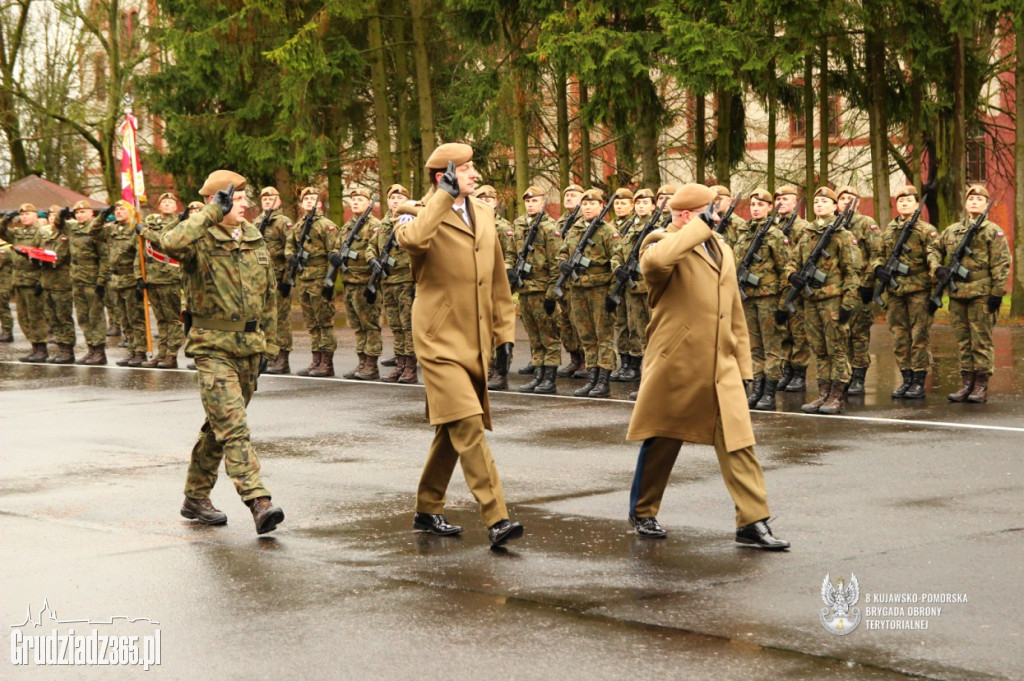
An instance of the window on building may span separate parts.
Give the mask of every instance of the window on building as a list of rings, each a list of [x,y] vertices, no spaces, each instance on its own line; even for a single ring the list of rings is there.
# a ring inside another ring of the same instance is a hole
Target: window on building
[[[94,92],[97,99],[102,100],[106,99],[107,84],[106,63],[103,52],[96,53],[93,58],[94,84]]]
[[[796,139],[796,138],[803,139],[805,132],[805,118],[803,112],[801,111],[792,113],[789,118],[790,137]]]
[[[986,149],[983,136],[979,136],[968,140],[965,145],[966,165],[966,179],[968,183],[975,182],[986,182]]]
[[[829,138],[839,138],[841,131],[841,99],[839,95],[833,95],[829,97],[829,115],[828,130]]]

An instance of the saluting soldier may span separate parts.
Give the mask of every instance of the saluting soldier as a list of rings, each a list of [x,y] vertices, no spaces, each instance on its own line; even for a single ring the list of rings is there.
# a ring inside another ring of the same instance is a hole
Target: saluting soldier
[[[297,372],[301,376],[325,377],[334,376],[333,360],[337,345],[333,322],[335,311],[334,302],[325,300],[321,293],[323,280],[328,270],[328,253],[339,248],[338,229],[334,222],[324,216],[319,206],[321,190],[313,186],[304,188],[300,194],[300,215],[295,228],[289,235],[286,250],[286,258],[290,267],[297,255],[301,227],[309,212],[316,211],[304,249],[306,256],[299,264],[302,268],[296,278],[296,293],[299,298],[305,324],[310,337],[312,352],[312,361],[308,367]]]
[[[56,261],[52,263],[41,263],[40,284],[43,290],[42,297],[45,318],[55,337],[58,348],[54,356],[48,358],[47,363],[70,364],[75,363],[74,349],[76,335],[74,322],[71,269],[71,250],[66,222],[72,217],[73,213],[69,208],[53,205],[50,209],[50,225],[41,229],[41,247],[56,254]]]
[[[809,255],[819,242],[826,228],[839,218],[836,214],[837,199],[834,191],[828,187],[820,187],[813,196],[813,208],[816,219],[808,225],[800,241],[792,250],[786,269],[788,283],[804,291],[805,326],[810,347],[815,356],[818,381],[818,397],[800,408],[807,413],[837,414],[843,411],[843,397],[851,375],[849,360],[849,322],[855,302],[858,298],[857,288],[860,284],[862,271],[861,252],[852,234],[844,228],[835,231],[822,255],[815,266],[827,276],[820,285],[811,285],[809,295],[805,288],[809,283],[800,272]],[[779,312],[785,317],[787,311],[783,309]]]
[[[730,217],[727,224],[722,227],[721,235],[731,247],[735,245],[740,227],[744,224],[744,220],[734,213]],[[716,209],[723,217],[733,202],[733,197],[729,188],[722,185],[715,185],[711,187],[716,193]]]
[[[516,257],[512,244],[513,232],[512,224],[496,211],[499,202],[497,193],[494,187],[490,185],[482,185],[474,191],[473,196],[494,209],[495,230],[502,249],[503,259],[506,269],[510,269],[514,264]],[[488,374],[488,389],[496,391],[508,389],[507,375],[499,374],[496,368],[494,354],[493,352]],[[521,368],[520,373],[524,372]]]
[[[547,215],[545,195],[539,188],[530,185],[523,195],[526,211],[525,215],[518,217],[513,224],[513,267],[522,251],[532,223],[542,214],[536,236],[526,260],[532,269],[529,273],[524,273],[522,286],[518,289],[520,314],[529,339],[531,358],[530,365],[534,367],[533,380],[518,388],[518,392],[548,394],[556,393],[556,373],[560,360],[561,351],[556,316],[556,297],[552,290],[558,278],[558,255],[563,241],[554,221]]]
[[[632,414],[627,439],[642,442],[630,493],[629,522],[642,538],[663,538],[667,534],[656,518],[670,473],[684,441],[714,445],[724,481],[736,508],[735,543],[748,548],[786,550],[791,544],[773,536],[768,524],[769,510],[763,472],[753,448],[755,442],[748,409],[744,403],[743,381],[752,378],[751,359],[732,252],[724,241],[715,238],[709,225],[716,216],[700,215],[714,196],[714,191],[700,184],[686,184],[671,198],[672,224],[665,230],[652,233],[645,240],[639,263],[651,293],[652,319],[649,329],[650,340],[637,401]]]
[[[775,315],[779,308],[779,295],[785,281],[784,273],[789,254],[789,241],[773,223],[768,228],[748,267],[749,278],[739,281],[740,290],[747,296],[742,302],[746,324],[750,337],[750,347],[754,378],[748,398],[748,407],[760,410],[774,410],[776,406],[776,391],[782,375],[783,354],[782,347],[783,329],[775,322]],[[738,267],[752,247],[756,233],[764,226],[773,206],[773,196],[765,189],[759,188],[751,193],[749,201],[751,220],[739,227],[734,251]]]
[[[280,282],[285,278],[287,267],[286,251],[287,243],[293,228],[291,219],[281,211],[282,200],[276,187],[268,186],[261,189],[259,197],[262,214],[255,225],[262,235],[270,253],[276,282]],[[268,364],[267,373],[277,375],[290,373],[289,357],[293,346],[293,340],[290,319],[292,304],[291,296],[277,295],[277,337],[274,342],[279,348],[279,354]],[[193,209],[190,203],[189,212]]]
[[[861,260],[864,266],[858,290],[859,299],[855,303],[850,322],[850,346],[851,379],[846,392],[851,395],[863,394],[866,373],[870,365],[870,332],[874,318],[872,299],[875,282],[874,271],[868,266],[876,257],[881,248],[881,232],[875,219],[855,210],[848,228],[854,237],[861,251]],[[851,201],[860,197],[859,192],[851,186],[842,186],[837,191],[838,203],[837,212],[842,213]]]
[[[136,262],[138,243],[135,227],[139,220],[136,209],[126,201],[120,200],[114,204],[115,221],[106,225],[106,239],[108,258],[101,266],[100,281],[109,281],[109,288],[113,291],[125,322],[123,329],[130,354],[115,363],[119,366],[140,367],[146,359],[147,344],[143,304],[143,283],[139,277]]]
[[[623,373],[631,367],[630,354],[633,345],[631,332],[628,323],[626,305],[619,305],[612,314],[616,341],[615,346],[619,360],[618,366],[610,375],[610,381],[620,381]],[[619,187],[612,195],[612,209],[615,215],[612,224],[620,235],[620,248],[625,243],[627,234],[637,222],[634,212],[634,193],[626,187]],[[626,254],[621,257],[625,260]]]
[[[949,320],[957,343],[961,381],[961,387],[947,397],[952,402],[987,402],[988,381],[994,369],[994,353],[992,334],[1009,278],[1011,257],[1004,230],[997,224],[986,219],[972,240],[961,264],[969,271],[966,280],[954,275],[957,290],[947,289],[949,297]],[[989,192],[983,185],[976,184],[968,187],[965,205],[967,215],[964,219],[947,227],[929,246],[928,263],[934,279],[949,277],[947,262],[961,242],[969,227],[985,209],[990,200]]]
[[[806,371],[811,359],[811,352],[807,341],[803,297],[798,297],[794,302],[795,311],[790,315],[784,315],[780,312],[776,322],[785,330],[782,342],[784,364],[777,390],[789,392],[804,392],[806,388]],[[809,223],[797,214],[791,226],[786,227],[799,203],[800,190],[793,184],[785,184],[776,190],[774,196],[778,210],[776,224],[788,240],[791,250],[799,243]],[[787,290],[783,284],[782,291]]]
[[[103,299],[106,292],[105,284],[100,278],[101,265],[107,256],[105,240],[103,236],[104,214],[97,216],[88,201],[82,200],[73,205],[74,219],[66,221],[71,253],[71,271],[73,303],[77,321],[82,330],[89,352],[76,363],[84,365],[107,365],[105,346],[107,326],[104,311]]]
[[[576,266],[577,279],[570,279],[573,268],[568,259],[576,249],[589,224],[601,214],[605,201],[600,189],[590,189],[583,194],[581,202],[582,220],[578,220],[564,237],[559,254],[559,271],[568,275],[566,296],[570,299],[570,312],[584,352],[588,369],[588,383],[573,392],[575,396],[606,397],[610,395],[610,375],[615,365],[613,316],[606,308],[606,297],[610,290],[614,270],[622,264],[619,247],[621,237],[614,227],[603,220],[582,252],[590,264]]]
[[[26,338],[32,345],[32,352],[18,359],[23,362],[36,363],[45,362],[49,356],[46,343],[47,331],[41,296],[42,288],[40,281],[40,262],[16,251],[11,251],[22,257],[8,256],[14,260],[12,282],[14,290],[18,324]],[[40,247],[42,235],[38,224],[39,218],[38,212],[33,204],[25,203],[20,206],[15,217],[8,213],[0,231],[0,236],[13,246]]]
[[[147,241],[144,253],[136,253],[136,275],[144,284],[156,319],[159,338],[154,356],[140,365],[146,368],[178,369],[177,354],[184,342],[184,331],[181,316],[181,268]],[[146,216],[145,225],[149,228],[147,233],[154,236],[170,230],[186,217],[184,212],[179,215],[177,198],[171,191],[160,195],[157,205],[159,213]],[[145,277],[142,276],[141,261],[145,258]]]
[[[13,293],[13,259],[16,255],[13,251],[10,244],[0,239],[0,280],[0,343],[11,343],[14,339],[13,335],[14,321],[10,307],[10,303]],[[0,215],[0,232],[4,232],[8,221],[18,218],[18,211],[12,211]]]
[[[624,382],[639,381],[643,355],[647,344],[646,329],[650,316],[647,295],[648,289],[641,273],[637,270],[633,275],[635,286],[626,285],[624,295],[618,308],[624,310],[626,322],[628,342],[617,380]],[[644,188],[637,191],[632,202],[636,218],[623,236],[620,248],[620,260],[625,263],[642,233],[647,227],[654,209],[655,194],[652,190]],[[621,267],[615,271],[616,281],[624,281],[629,274]],[[615,381],[615,371],[611,375]]]
[[[557,315],[561,345],[569,356],[569,362],[555,372],[557,377],[587,378],[586,361],[578,333],[573,324],[569,296],[565,296],[559,301]],[[577,184],[570,184],[563,191],[563,211],[556,223],[556,229],[565,239],[566,231],[566,224],[570,215],[579,204],[584,192],[583,188]],[[581,215],[577,214],[576,224],[580,223],[583,219]]]
[[[931,359],[930,346],[930,332],[933,316],[928,306],[931,284],[928,256],[929,245],[939,236],[934,226],[919,218],[911,230],[903,247],[897,257],[906,273],[895,271],[890,274],[885,271],[885,266],[906,223],[918,208],[920,197],[915,186],[909,184],[896,193],[896,216],[888,225],[882,237],[880,247],[871,266],[876,279],[884,285],[883,299],[887,310],[887,319],[893,339],[893,349],[903,382],[890,394],[894,398],[919,399],[925,397],[925,382]]]
[[[366,256],[367,248],[381,222],[370,213],[349,247],[353,257],[335,250],[328,254],[329,263],[339,269],[348,324],[355,330],[357,358],[359,362],[356,367],[343,375],[346,379],[375,380],[380,377],[378,363],[382,350],[380,322],[381,314],[381,298],[376,298],[371,304],[364,295],[365,287],[371,276],[371,268]],[[353,188],[349,194],[349,206],[353,214],[339,231],[336,248],[340,247],[351,235],[360,217],[371,204],[372,196],[367,188]],[[343,263],[347,269],[341,271]]]

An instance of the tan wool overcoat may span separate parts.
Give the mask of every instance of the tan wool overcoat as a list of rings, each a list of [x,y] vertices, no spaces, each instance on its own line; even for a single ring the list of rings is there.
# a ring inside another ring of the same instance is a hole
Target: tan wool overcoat
[[[493,347],[514,340],[515,314],[501,249],[495,230],[493,208],[475,199],[467,198],[465,203],[474,227],[468,226],[452,208],[454,200],[446,191],[434,191],[423,198],[421,208],[403,206],[400,212],[414,213],[416,217],[395,227],[397,243],[410,255],[416,291],[412,309],[412,327],[415,350],[426,388],[427,414],[433,426],[481,414],[486,428],[491,428],[487,383],[487,372]]]
[[[626,439],[643,440],[652,437],[664,437],[705,444],[713,444],[716,413],[720,411],[726,447],[730,452],[755,444],[743,381],[753,377],[748,333],[738,287],[734,256],[730,248],[698,217],[679,228],[673,227],[648,235],[641,250],[640,268],[649,288],[651,321],[647,329],[648,343],[644,356],[640,388]],[[716,254],[717,262],[705,251],[704,243]]]

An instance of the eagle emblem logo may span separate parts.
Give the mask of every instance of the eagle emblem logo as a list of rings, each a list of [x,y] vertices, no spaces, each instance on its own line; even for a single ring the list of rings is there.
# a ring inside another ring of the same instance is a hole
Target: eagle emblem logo
[[[851,572],[849,583],[840,577],[833,585],[830,579],[830,574],[827,573],[822,583],[821,592],[822,601],[827,607],[820,609],[820,621],[827,630],[836,635],[845,635],[854,631],[861,622],[861,614],[860,609],[854,607],[860,599],[859,586],[856,576]]]

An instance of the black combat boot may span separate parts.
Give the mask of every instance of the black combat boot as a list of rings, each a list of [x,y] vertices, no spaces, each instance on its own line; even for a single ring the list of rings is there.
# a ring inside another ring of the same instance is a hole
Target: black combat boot
[[[587,370],[588,383],[573,392],[574,396],[581,397],[589,396],[590,392],[594,389],[597,383],[599,370],[597,367],[592,367]]]
[[[546,366],[542,368],[542,381],[534,391],[537,394],[552,394],[556,393],[556,378],[557,366]]]
[[[818,379],[818,395],[816,399],[811,402],[801,406],[801,410],[806,413],[818,413],[819,409],[826,402],[831,390],[831,382],[827,380]]]
[[[955,402],[964,402],[971,393],[976,379],[976,373],[973,371],[961,371],[961,387],[955,392],[948,395],[948,400]]]
[[[540,384],[542,379],[543,368],[539,366],[534,369],[533,375],[533,379],[529,382],[517,388],[518,392],[523,393],[533,393]]]
[[[818,413],[822,414],[833,415],[842,413],[843,409],[843,398],[848,385],[838,381],[833,381],[831,385],[831,389],[827,399],[818,409]]]
[[[627,355],[626,360],[627,365],[620,376],[620,382],[634,382],[639,380],[642,360],[642,357]]]
[[[628,395],[628,399],[632,401],[636,401],[638,396],[638,391],[631,391]]]
[[[858,368],[853,368],[850,382],[848,383],[847,393],[851,395],[862,395],[865,391],[865,382],[867,367],[860,367]]]
[[[517,371],[518,375],[529,375],[533,373],[535,369],[531,362]]]
[[[984,372],[977,372],[975,378],[973,389],[966,400],[973,403],[982,403],[987,402],[987,391],[989,374]]]
[[[312,370],[319,366],[322,360],[322,353],[318,350],[312,352],[312,359],[310,365],[304,369],[298,370],[297,375],[302,376],[308,376]]]
[[[927,375],[927,371],[913,371],[911,383],[904,395],[904,399],[921,399],[925,397],[925,380]]]
[[[574,373],[581,368],[583,361],[583,353],[578,350],[573,351],[569,351],[570,360],[567,365],[557,370],[557,377],[562,378],[572,377]]]
[[[610,373],[610,380],[616,382],[621,381],[623,372],[628,368],[630,357],[627,353],[619,353],[620,362],[618,368]]]
[[[596,398],[602,398],[610,396],[610,375],[611,371],[608,369],[598,369],[598,378],[594,388],[589,392],[589,397]]]
[[[765,376],[758,376],[753,379],[750,391],[747,396],[748,402],[748,408],[753,408],[763,395],[765,384]]]
[[[891,398],[896,399],[905,397],[906,393],[910,387],[913,379],[914,372],[909,369],[900,369],[903,381],[901,385],[897,386],[891,393]]]
[[[788,362],[785,362],[783,367],[782,376],[778,383],[777,391],[785,391],[794,375],[794,370],[792,364]]]
[[[764,391],[761,397],[754,406],[755,410],[768,411],[774,411],[776,408],[776,394],[779,381],[772,379],[767,379],[764,387]]]
[[[793,366],[793,377],[787,385],[785,391],[788,392],[806,392],[806,376],[807,366]]]

